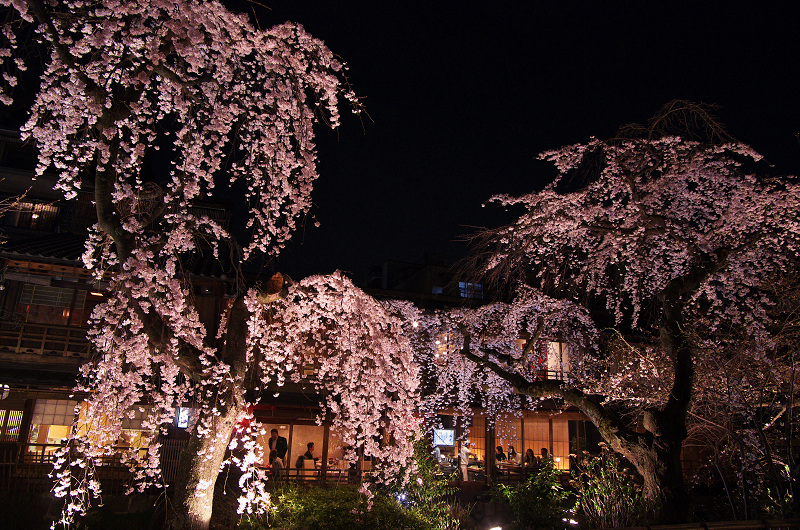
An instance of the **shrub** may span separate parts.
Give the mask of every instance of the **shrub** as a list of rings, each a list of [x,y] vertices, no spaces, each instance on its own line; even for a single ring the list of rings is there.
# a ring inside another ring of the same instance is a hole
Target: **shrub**
[[[273,494],[273,508],[264,516],[244,518],[239,527],[248,530],[258,530],[272,528],[279,528],[285,530],[314,530],[324,528],[328,530],[346,530],[356,528],[369,528],[373,530],[429,530],[430,526],[414,514],[407,511],[394,499],[383,495],[374,495],[372,510],[366,510],[364,497],[355,486],[339,486],[327,488],[290,484],[278,488]]]
[[[456,473],[448,476],[442,474],[438,463],[431,453],[429,440],[421,439],[415,442],[415,451],[416,471],[412,473],[409,482],[404,486],[397,485],[390,489],[390,494],[405,506],[408,511],[430,526],[433,530],[451,530],[463,527],[461,520],[469,516],[456,503],[452,502],[457,489],[450,486],[450,482],[454,480]]]
[[[561,472],[550,461],[540,466],[528,476],[525,482],[517,485],[498,485],[495,491],[495,497],[508,503],[514,516],[515,527],[519,529],[563,528],[563,520],[570,515],[570,511],[566,504],[568,494],[560,483]]]
[[[578,497],[578,507],[590,525],[600,528],[611,528],[635,526],[645,521],[647,515],[646,504],[641,487],[632,471],[621,464],[621,457],[604,447],[600,455],[591,457],[586,452],[582,461],[577,463],[574,479],[572,483]]]

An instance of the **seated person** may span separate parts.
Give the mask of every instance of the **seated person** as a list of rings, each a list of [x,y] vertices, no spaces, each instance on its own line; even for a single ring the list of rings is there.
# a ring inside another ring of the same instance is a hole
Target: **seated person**
[[[314,442],[309,442],[307,445],[307,451],[303,454],[304,458],[313,460],[315,463],[318,461],[318,457],[313,456],[314,446]]]
[[[532,468],[536,467],[538,463],[537,459],[533,450],[529,448],[525,453],[524,462],[524,466],[527,468]]]
[[[507,457],[503,450],[502,446],[497,446],[496,449],[496,453],[495,458],[497,462],[506,461]]]
[[[284,465],[282,459],[278,455],[277,450],[274,449],[270,451],[269,458],[269,465],[273,471],[279,471],[283,469]]]
[[[519,464],[520,456],[515,450],[513,445],[509,445],[508,459],[509,463],[518,464]]]

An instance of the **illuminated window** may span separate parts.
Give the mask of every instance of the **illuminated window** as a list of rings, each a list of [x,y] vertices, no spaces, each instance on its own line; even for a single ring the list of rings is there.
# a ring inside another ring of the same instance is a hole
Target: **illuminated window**
[[[561,380],[565,379],[570,370],[569,346],[563,342],[543,340],[537,340],[527,359],[525,370],[529,378],[538,379],[556,379]],[[517,343],[521,349],[524,349],[527,343],[524,339],[518,339]]]
[[[70,400],[48,399],[38,399],[36,402],[32,419],[32,424],[51,425],[67,425],[71,426],[73,423],[77,401]]]
[[[483,299],[483,287],[481,283],[465,282],[458,282],[459,288],[459,293],[462,298]]]
[[[496,418],[495,425],[495,440],[496,446],[502,446],[506,454],[511,458],[509,448],[513,446],[520,462],[524,453],[522,435],[522,418],[508,414],[501,414]]]
[[[469,417],[463,418],[468,422],[472,421],[469,430],[468,439],[470,443],[470,447],[471,455],[474,455],[476,460],[481,462],[485,460],[486,452],[485,434],[486,430],[486,421],[484,417],[480,415],[476,415],[470,419]]]
[[[22,411],[16,410],[0,410],[0,442],[17,442],[19,434],[19,430],[22,418]]]
[[[71,400],[47,399],[37,399],[35,404],[31,422],[31,427],[28,438],[28,444],[26,458],[36,461],[48,461],[61,444],[63,439],[67,438],[71,431],[75,416],[75,408],[79,402]]]
[[[26,322],[36,323],[66,325],[70,320],[70,313],[73,308],[77,308],[73,317],[72,321],[82,323],[83,317],[83,309],[86,297],[86,291],[35,284],[24,284],[19,299],[17,307],[17,315]]]
[[[434,355],[436,364],[442,364],[448,355],[452,354],[457,350],[453,334],[449,333],[446,333],[438,336],[435,342],[436,348],[436,352]]]
[[[149,442],[150,432],[144,428],[143,423],[150,413],[150,407],[146,405],[136,406],[131,410],[121,413],[121,431],[118,439],[108,441],[107,434],[103,428],[108,426],[109,420],[106,414],[96,417],[88,414],[88,402],[81,402],[79,409],[79,415],[76,428],[78,434],[86,435],[96,443],[106,446],[141,448],[143,453]]]
[[[49,231],[55,227],[59,209],[55,205],[33,203],[24,201],[20,201],[10,208],[5,214],[4,222],[6,226],[13,226],[15,227]]]
[[[145,441],[144,430],[142,424],[150,411],[148,406],[134,408],[133,413],[133,418],[129,418],[126,414],[122,421],[122,432],[119,440],[118,445],[122,447],[147,447],[147,442]]]

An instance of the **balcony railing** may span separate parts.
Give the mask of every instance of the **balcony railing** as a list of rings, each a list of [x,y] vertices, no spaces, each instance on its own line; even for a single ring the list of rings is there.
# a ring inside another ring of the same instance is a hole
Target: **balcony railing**
[[[89,355],[89,343],[86,337],[87,328],[42,324],[23,323],[3,321],[0,325],[0,353],[14,353],[54,357],[87,359]]]
[[[52,472],[56,453],[62,444],[28,444],[0,444],[0,493],[8,491],[31,493],[43,493],[51,490],[54,482],[48,475]],[[321,465],[308,465],[302,468],[288,467],[278,471],[268,471],[269,479],[275,483],[293,481],[306,483],[357,484],[365,477],[372,473],[370,462],[366,461],[357,466],[351,466],[347,463],[336,463],[332,459],[324,469]],[[130,468],[120,462],[119,453],[130,449],[126,447],[119,447],[119,452],[109,454],[96,463],[95,471],[106,493],[115,494],[123,493],[131,478]],[[187,443],[186,439],[163,438],[159,440],[162,476],[164,484],[173,485],[177,477],[178,463]],[[146,456],[148,449],[142,447],[140,456]]]

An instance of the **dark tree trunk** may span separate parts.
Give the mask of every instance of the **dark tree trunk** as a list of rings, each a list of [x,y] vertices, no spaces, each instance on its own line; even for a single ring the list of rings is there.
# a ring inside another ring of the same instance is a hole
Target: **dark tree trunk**
[[[517,373],[513,373],[484,356],[474,354],[467,339],[462,354],[473,361],[483,364],[508,381],[522,394],[537,398],[546,397],[559,397],[580,409],[597,428],[612,450],[621,454],[637,469],[644,481],[644,493],[655,521],[669,523],[685,522],[687,515],[687,498],[684,490],[683,473],[680,459],[683,442],[687,436],[686,421],[694,384],[694,370],[691,346],[683,331],[682,304],[679,298],[685,291],[687,281],[680,280],[673,289],[676,293],[662,297],[664,312],[660,337],[662,346],[672,360],[674,377],[669,398],[662,409],[646,411],[643,418],[643,430],[625,420],[625,416],[605,406],[601,397],[588,395],[578,389],[565,386],[560,381],[550,380],[529,381]]]
[[[653,520],[661,523],[670,524],[685,522],[687,518],[687,499],[684,488],[683,472],[680,458],[683,438],[675,437],[669,440],[661,439],[656,439],[651,443],[643,443],[644,439],[640,438],[639,442],[628,445],[624,444],[619,450],[634,466],[643,479],[643,493],[648,502]]]

